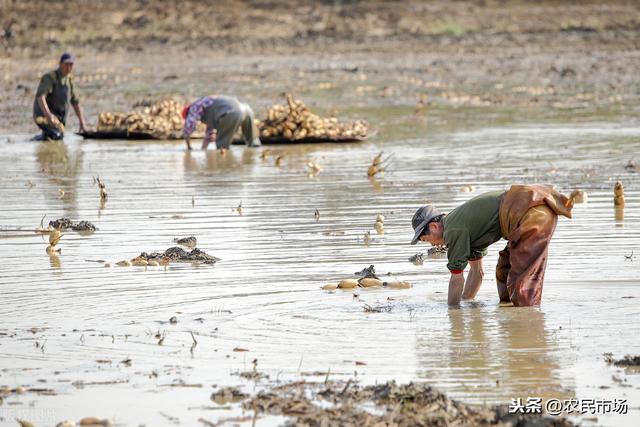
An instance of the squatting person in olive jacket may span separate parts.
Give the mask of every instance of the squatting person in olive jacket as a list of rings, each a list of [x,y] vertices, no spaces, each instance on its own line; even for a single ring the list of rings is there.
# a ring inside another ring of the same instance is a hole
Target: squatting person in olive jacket
[[[448,294],[448,304],[458,305],[461,299],[473,299],[477,293],[483,280],[482,258],[486,255],[488,246],[503,238],[509,242],[500,253],[496,271],[498,293],[501,302],[510,302],[517,306],[540,305],[548,252],[548,246],[556,227],[558,214],[570,218],[574,200],[561,194],[548,185],[513,185],[509,190],[484,193],[468,201],[445,215],[431,205],[419,207],[412,220],[414,235],[411,245],[421,241],[437,245],[447,245],[448,266],[451,273]],[[463,271],[469,263],[470,269],[466,282]]]
[[[60,59],[59,68],[47,73],[42,76],[36,92],[33,108],[33,119],[43,132],[37,139],[45,140],[49,139],[58,140],[63,139],[69,105],[71,104],[79,120],[80,133],[86,131],[85,118],[76,93],[71,73],[74,63],[74,57],[69,53],[64,53]]]

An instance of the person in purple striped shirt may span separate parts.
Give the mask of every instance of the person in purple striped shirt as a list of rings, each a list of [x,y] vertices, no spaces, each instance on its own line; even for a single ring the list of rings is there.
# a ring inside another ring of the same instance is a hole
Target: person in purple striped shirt
[[[199,121],[206,125],[206,131],[201,149],[206,150],[209,144],[215,140],[216,146],[223,154],[229,147],[238,129],[242,128],[242,136],[246,145],[250,147],[256,147],[261,145],[257,128],[255,123],[253,110],[246,104],[233,97],[219,95],[221,96],[205,96],[186,106],[182,113],[185,123],[183,130],[183,135],[188,150],[191,150],[190,138]]]

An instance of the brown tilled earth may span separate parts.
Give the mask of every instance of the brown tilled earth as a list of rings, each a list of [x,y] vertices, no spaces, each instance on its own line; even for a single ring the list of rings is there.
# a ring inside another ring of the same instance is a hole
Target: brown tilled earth
[[[275,101],[283,91],[292,91],[323,108],[376,106],[461,107],[521,108],[542,111],[572,110],[637,114],[640,87],[640,5],[637,1],[571,2],[478,1],[474,2],[368,1],[303,2],[279,1],[152,2],[147,0],[99,2],[79,1],[0,1],[0,133],[35,132],[30,116],[35,88],[42,73],[55,67],[60,54],[68,49],[78,55],[74,73],[90,123],[101,110],[126,110],[138,99],[176,95],[189,99],[207,93],[231,93],[243,98],[259,109]]]

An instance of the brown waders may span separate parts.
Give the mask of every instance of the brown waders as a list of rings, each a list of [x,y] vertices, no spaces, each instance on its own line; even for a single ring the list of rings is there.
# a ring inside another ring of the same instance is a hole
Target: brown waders
[[[498,292],[501,302],[511,302],[516,306],[540,305],[548,251],[548,246],[556,227],[558,214],[571,218],[572,201],[547,185],[514,185],[504,195],[499,212],[502,235],[508,242],[504,250],[500,251],[496,272]]]

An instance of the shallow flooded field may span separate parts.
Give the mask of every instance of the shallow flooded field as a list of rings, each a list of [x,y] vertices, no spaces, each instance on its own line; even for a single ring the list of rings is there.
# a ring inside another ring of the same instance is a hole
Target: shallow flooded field
[[[477,404],[505,404],[518,397],[628,400],[628,415],[584,415],[586,425],[637,425],[640,421],[640,372],[608,366],[602,353],[639,355],[640,313],[640,174],[624,166],[640,152],[640,128],[636,122],[612,123],[598,120],[558,123],[529,121],[466,124],[466,115],[459,111],[452,120],[437,110],[427,119],[399,109],[358,112],[379,122],[379,135],[364,143],[279,146],[252,150],[236,145],[225,157],[213,152],[185,152],[181,142],[85,141],[71,135],[64,143],[29,143],[26,135],[0,136],[0,260],[0,385],[26,388],[27,393],[8,395],[0,409],[0,425],[11,425],[17,416],[44,426],[93,414],[121,425],[197,425],[200,418],[213,422],[244,414],[235,406],[218,406],[209,399],[216,386],[238,385],[251,392],[281,380],[353,379],[368,384],[389,380],[429,382],[455,399]],[[446,212],[483,191],[505,189],[514,182],[553,183],[566,194],[579,187],[588,193],[588,202],[575,207],[573,220],[560,219],[551,247],[541,308],[499,307],[493,277],[500,243],[492,246],[485,260],[485,282],[476,300],[453,310],[446,306],[448,276],[445,259],[428,259],[417,267],[407,258],[428,249],[425,245],[409,246],[414,209],[431,200]],[[173,238],[195,236],[201,249],[222,259],[213,266],[117,267],[115,262],[173,246]],[[376,272],[413,283],[411,290],[369,289],[324,291],[319,288],[373,264]],[[62,217],[93,222],[99,230],[89,236],[66,231],[59,244],[60,255],[46,254],[47,236],[12,229],[37,227],[45,214],[45,222]],[[365,175],[372,158],[381,150],[392,157],[388,172],[371,180]],[[613,208],[613,186],[617,179],[625,183],[626,207],[621,213]],[[101,206],[96,175],[104,180],[109,199]],[[384,235],[376,233],[374,225],[377,214],[385,215]],[[308,175],[308,159],[322,167],[318,175]],[[244,378],[246,371],[264,373],[268,378]],[[267,418],[256,424],[278,424],[282,418]],[[382,312],[366,312],[366,306],[382,308]],[[284,155],[278,168],[274,158]]]

